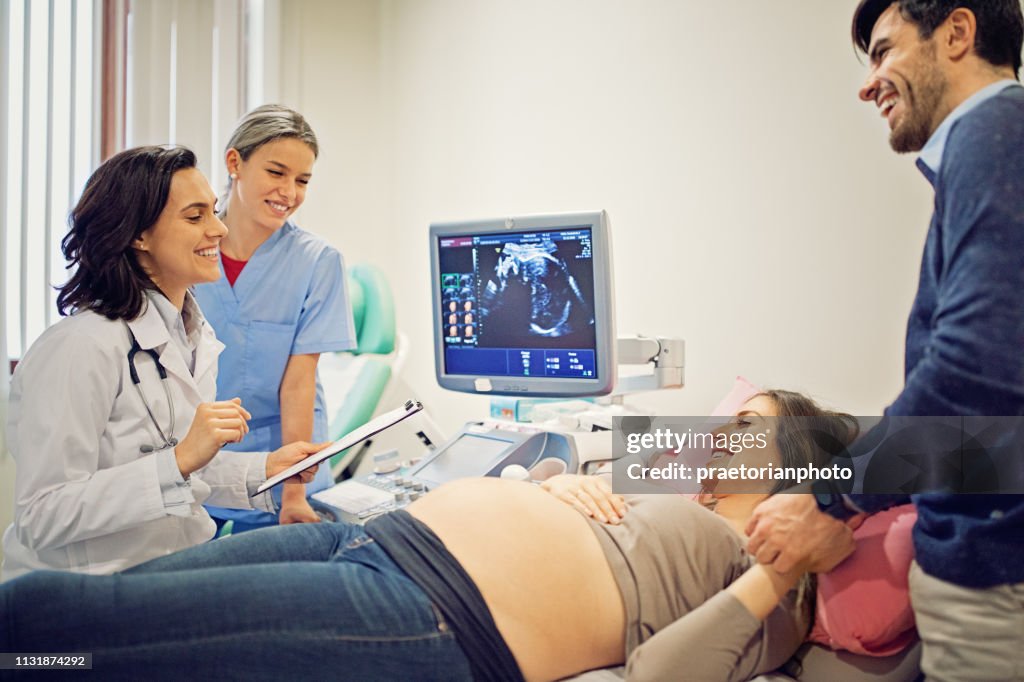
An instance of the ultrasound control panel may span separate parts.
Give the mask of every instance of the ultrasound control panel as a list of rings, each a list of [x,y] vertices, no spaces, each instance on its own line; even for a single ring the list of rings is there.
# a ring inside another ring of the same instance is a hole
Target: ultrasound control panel
[[[528,470],[542,460],[554,459],[564,463],[565,471],[576,472],[577,458],[572,439],[565,435],[522,424],[494,421],[468,423],[456,436],[421,458],[402,460],[396,451],[375,456],[375,473],[346,481],[311,496],[311,503],[323,519],[362,522],[373,516],[405,507],[429,491],[451,480],[480,476],[500,476],[507,466],[517,465]]]

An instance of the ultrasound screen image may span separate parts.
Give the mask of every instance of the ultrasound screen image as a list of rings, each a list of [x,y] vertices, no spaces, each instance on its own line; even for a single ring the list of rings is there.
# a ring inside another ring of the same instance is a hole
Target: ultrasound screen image
[[[444,388],[507,395],[531,394],[553,396],[589,395],[610,391],[614,381],[614,313],[610,292],[612,283],[606,215],[599,213],[545,215],[431,225],[432,253],[432,296],[438,379]]]
[[[478,248],[477,265],[481,286],[480,299],[481,347],[593,348],[595,343],[592,260],[589,239],[572,238],[557,240],[550,238],[562,236],[557,234],[529,235],[519,241],[505,241],[499,245]]]
[[[590,227],[575,227],[541,232],[502,233],[442,238],[439,251],[444,316],[459,310],[455,323],[446,326],[443,333],[446,368],[452,374],[515,376],[549,376],[595,378],[596,337],[592,237]]]

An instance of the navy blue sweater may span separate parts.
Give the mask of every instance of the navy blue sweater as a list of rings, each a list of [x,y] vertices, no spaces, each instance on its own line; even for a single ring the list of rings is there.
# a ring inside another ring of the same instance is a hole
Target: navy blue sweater
[[[893,416],[1024,415],[1024,88],[1012,87],[987,100],[955,122],[949,134],[938,174],[934,174],[922,163],[918,163],[935,190],[934,210],[924,252],[918,290],[909,318],[906,340],[905,387],[885,413]],[[914,533],[917,562],[927,574],[966,587],[983,587],[1024,581],[1024,495],[954,495],[924,494],[913,497],[920,515]],[[878,509],[893,501],[890,496],[852,498],[860,507]]]

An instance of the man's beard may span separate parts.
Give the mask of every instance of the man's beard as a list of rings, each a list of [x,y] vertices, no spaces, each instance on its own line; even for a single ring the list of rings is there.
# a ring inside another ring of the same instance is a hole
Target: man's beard
[[[893,150],[899,153],[916,152],[922,149],[934,131],[936,114],[947,91],[948,84],[944,76],[932,65],[935,51],[933,46],[923,57],[921,65],[917,72],[914,86],[907,80],[907,92],[904,96],[906,110],[903,117],[892,130],[890,136],[890,144]]]

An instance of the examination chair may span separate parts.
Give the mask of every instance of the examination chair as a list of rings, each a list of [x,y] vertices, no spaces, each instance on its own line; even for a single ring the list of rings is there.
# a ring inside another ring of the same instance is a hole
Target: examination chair
[[[319,374],[324,393],[329,425],[328,435],[331,440],[335,440],[371,419],[391,378],[397,371],[401,356],[396,350],[396,323],[394,302],[391,289],[382,271],[376,266],[363,263],[349,268],[347,281],[358,346],[351,351],[324,354],[319,361]],[[332,456],[331,468],[336,480],[344,470],[357,464],[362,451],[359,445]]]

